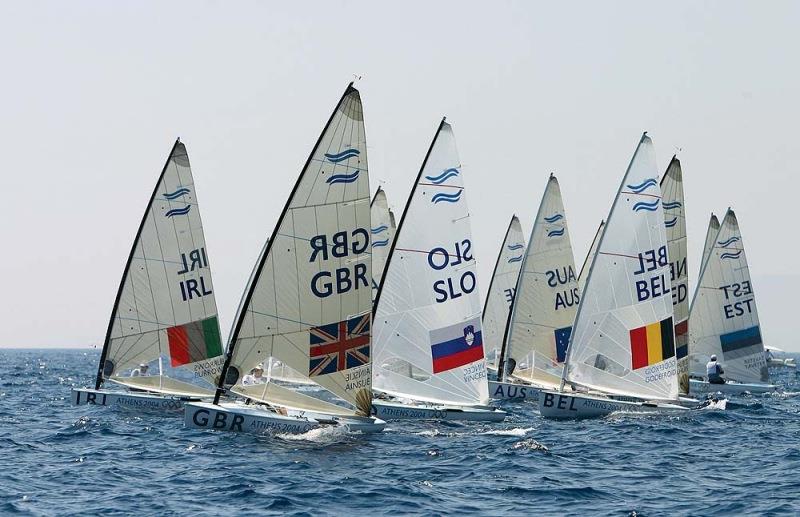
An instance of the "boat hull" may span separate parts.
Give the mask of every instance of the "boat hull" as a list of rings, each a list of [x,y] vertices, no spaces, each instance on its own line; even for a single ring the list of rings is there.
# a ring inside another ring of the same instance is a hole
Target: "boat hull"
[[[541,388],[536,386],[509,382],[491,381],[488,381],[490,398],[497,400],[515,400],[538,401]]]
[[[482,408],[427,404],[422,403],[416,404],[405,404],[398,402],[378,400],[373,400],[373,415],[382,420],[439,420],[462,421],[484,421],[497,422],[505,420],[507,413],[497,408],[490,407]]]
[[[270,412],[256,405],[247,405],[236,403],[225,403],[216,405],[208,402],[187,403],[184,412],[184,425],[189,428],[218,430],[256,434],[274,433],[301,434],[316,428],[329,427],[340,427],[352,432],[373,433],[382,431],[386,423],[380,419],[367,417],[322,415],[310,412],[288,411],[286,415]]]
[[[137,410],[167,412],[179,412],[184,408],[184,404],[192,399],[153,394],[104,390],[96,390],[88,388],[73,388],[71,392],[71,404],[76,405],[89,405],[110,406]]]
[[[690,379],[690,393],[695,394],[717,393],[718,392],[725,394],[740,394],[748,392],[755,394],[768,393],[777,390],[778,386],[770,384],[739,383],[712,384],[705,381],[694,379]]]
[[[540,395],[539,402],[539,410],[541,415],[546,418],[559,419],[582,419],[603,417],[617,411],[639,412],[646,413],[660,413],[664,412],[677,413],[690,410],[680,405],[644,402],[638,402],[607,398],[600,396],[581,394],[572,394],[543,390]]]

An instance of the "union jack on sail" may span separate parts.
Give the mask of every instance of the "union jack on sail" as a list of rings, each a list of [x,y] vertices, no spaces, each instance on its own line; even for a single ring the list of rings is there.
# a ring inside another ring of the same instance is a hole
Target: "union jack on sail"
[[[310,328],[309,377],[329,374],[368,364],[370,360],[370,320],[371,314],[367,314],[336,323],[328,324]]]

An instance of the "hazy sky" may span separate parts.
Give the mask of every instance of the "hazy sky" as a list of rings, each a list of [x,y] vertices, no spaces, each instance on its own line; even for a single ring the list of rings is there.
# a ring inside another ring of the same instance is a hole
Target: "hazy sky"
[[[721,217],[729,204],[737,211],[749,260],[766,344],[800,351],[793,328],[799,278],[794,260],[800,248],[793,225],[800,171],[795,133],[799,112],[800,3],[794,2],[340,2],[4,2],[0,3],[0,143],[1,286],[0,347],[101,345],[120,277],[147,200],[175,138],[180,136],[189,151],[203,218],[223,332],[227,333],[243,288],[264,239],[271,233],[298,173],[347,83],[356,75],[364,104],[373,192],[381,181],[398,216],[441,116],[447,115],[458,141],[471,213],[482,296],[511,213],[517,212],[527,234],[550,171],[560,179],[577,263],[581,263],[600,219],[606,216],[622,174],[644,129],[653,139],[662,172],[678,147],[685,178],[689,236],[690,290],[694,289],[707,221],[712,209]]]

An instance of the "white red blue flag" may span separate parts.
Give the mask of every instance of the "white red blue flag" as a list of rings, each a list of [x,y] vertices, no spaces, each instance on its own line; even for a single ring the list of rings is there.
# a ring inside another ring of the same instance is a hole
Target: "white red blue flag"
[[[325,375],[369,364],[370,358],[370,313],[343,321],[310,328],[309,377]]]

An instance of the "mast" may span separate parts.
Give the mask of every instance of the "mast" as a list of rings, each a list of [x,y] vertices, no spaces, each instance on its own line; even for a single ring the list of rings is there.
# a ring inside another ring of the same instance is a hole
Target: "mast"
[[[503,239],[501,243],[501,247],[497,257],[496,263],[494,267],[493,272],[491,277],[486,299],[484,305],[482,315],[482,319],[485,318],[487,308],[491,294],[495,276],[499,265],[501,257],[504,251],[513,222],[517,218],[514,213],[508,225],[507,230]]]
[[[124,287],[134,255],[137,244],[139,240],[152,205],[168,166],[177,147],[180,143],[180,138],[177,138],[168,156],[153,190],[146,208],[143,215],[130,251],[118,289],[111,315],[109,321],[103,347],[99,361],[95,385],[95,389],[99,390],[103,382],[103,376],[104,364],[106,359],[111,338],[112,331],[115,318]]]
[[[262,254],[253,276],[246,295],[242,300],[240,311],[249,306],[251,300],[266,260],[269,255],[283,221],[294,197],[308,169],[309,165],[341,104],[350,93],[355,90],[351,81],[348,85],[330,116],[311,151],[291,192]],[[243,324],[246,310],[237,314],[235,326],[230,336],[224,363],[220,375],[214,400],[214,404],[218,404],[221,395],[225,389],[225,382],[233,355],[234,348]]]
[[[446,121],[446,117],[443,117],[431,143],[417,175],[402,214],[394,234],[393,240],[384,269],[384,273],[381,278],[373,304],[372,315],[374,319],[378,305],[387,276],[386,273],[389,269],[392,258],[408,211],[424,169],[441,131]]]

